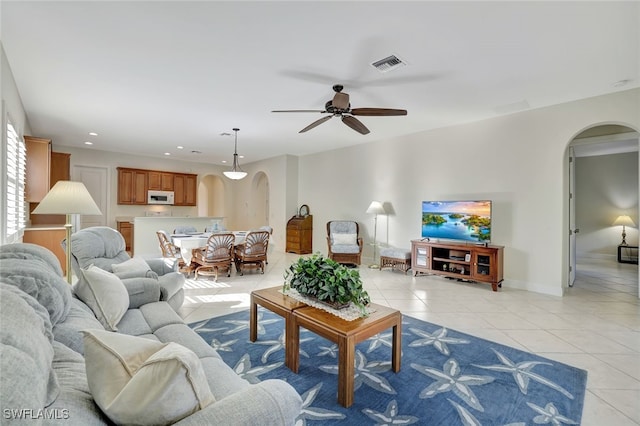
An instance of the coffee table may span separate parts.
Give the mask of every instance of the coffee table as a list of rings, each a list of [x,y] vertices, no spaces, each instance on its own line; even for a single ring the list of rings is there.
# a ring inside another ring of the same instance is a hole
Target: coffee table
[[[250,341],[254,343],[257,339],[257,304],[283,317],[285,321],[285,365],[290,368],[290,360],[293,358],[290,352],[293,345],[290,343],[292,334],[291,321],[291,316],[294,310],[301,308],[308,306],[307,305],[292,298],[285,295],[281,292],[282,286],[268,288],[252,291],[250,297]]]
[[[300,307],[293,310],[290,315],[291,323],[291,337],[286,339],[287,353],[291,358],[288,366],[294,373],[298,373],[299,363],[299,340],[300,326],[338,344],[339,351],[338,364],[338,402],[345,407],[350,407],[353,403],[355,363],[355,345],[391,327],[393,331],[392,350],[391,349],[392,368],[395,373],[400,372],[401,362],[401,338],[402,316],[399,311],[388,307],[371,303],[369,306],[374,310],[368,317],[347,321],[325,311],[310,306]]]

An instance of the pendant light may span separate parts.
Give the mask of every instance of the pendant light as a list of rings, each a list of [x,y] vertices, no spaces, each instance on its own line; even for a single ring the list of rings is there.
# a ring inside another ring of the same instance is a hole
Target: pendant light
[[[239,130],[239,128],[234,128],[233,130],[235,133],[235,144],[233,158],[233,165],[231,170],[223,172],[226,177],[233,180],[238,180],[242,179],[247,176],[247,172],[242,171],[239,164],[238,160],[237,147],[237,133]]]

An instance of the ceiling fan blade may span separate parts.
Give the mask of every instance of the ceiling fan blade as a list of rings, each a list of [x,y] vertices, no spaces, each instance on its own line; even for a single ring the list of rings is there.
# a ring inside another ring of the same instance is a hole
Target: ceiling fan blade
[[[333,99],[332,104],[335,108],[340,109],[348,109],[349,105],[349,95],[345,93],[339,92],[338,92],[334,95]]]
[[[321,110],[273,110],[270,112],[277,113],[288,113],[295,112],[314,113],[324,113],[327,111]]]
[[[355,108],[350,111],[351,114],[361,116],[402,116],[407,115],[407,111],[402,109],[375,108]]]
[[[364,124],[354,117],[350,116],[343,116],[342,119],[343,123],[345,124],[354,130],[364,135],[369,133],[370,131],[369,130]]]
[[[333,116],[334,115],[329,115],[315,121],[300,131],[298,132],[301,133],[302,133],[312,129],[317,126],[332,118]]]

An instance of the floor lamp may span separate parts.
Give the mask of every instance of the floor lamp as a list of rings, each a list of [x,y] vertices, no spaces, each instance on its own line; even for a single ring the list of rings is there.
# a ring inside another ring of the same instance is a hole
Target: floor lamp
[[[72,214],[95,215],[102,215],[100,210],[82,182],[68,181],[58,181],[45,196],[39,204],[33,211],[32,214],[66,214],[66,220],[65,228],[66,232],[66,275],[68,284],[72,284],[71,253]]]
[[[370,268],[375,269],[379,268],[379,266],[376,262],[376,250],[377,228],[377,216],[380,214],[387,214],[381,202],[376,201],[372,201],[367,210],[366,213],[371,214],[375,214],[374,223],[374,229],[373,252],[373,264],[369,265]]]
[[[621,215],[616,219],[612,225],[613,226],[619,226],[621,225],[623,227],[622,232],[622,241],[620,245],[624,246],[628,245],[626,241],[626,235],[625,226],[635,227],[635,224],[631,218],[627,215]]]

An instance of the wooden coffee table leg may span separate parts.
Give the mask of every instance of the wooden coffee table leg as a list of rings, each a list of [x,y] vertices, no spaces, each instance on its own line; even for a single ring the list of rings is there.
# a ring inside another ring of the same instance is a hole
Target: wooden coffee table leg
[[[392,327],[393,341],[392,346],[392,368],[395,373],[399,372],[401,368],[401,354],[402,350],[401,339],[401,322],[402,320],[400,316],[397,324]]]
[[[250,304],[250,341],[254,343],[257,339],[257,305],[252,294]]]
[[[355,343],[354,339],[346,337],[340,337],[338,343],[339,350],[338,371],[338,403],[347,408],[353,404],[354,392],[354,369]]]
[[[292,372],[297,374],[299,367],[299,341],[300,327],[297,322],[295,314],[291,314],[287,322],[286,327],[288,332],[286,332],[285,355],[285,363]],[[286,358],[289,358],[288,364]]]

